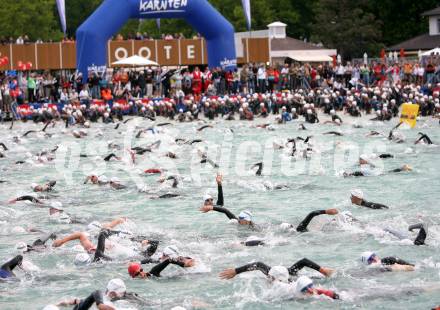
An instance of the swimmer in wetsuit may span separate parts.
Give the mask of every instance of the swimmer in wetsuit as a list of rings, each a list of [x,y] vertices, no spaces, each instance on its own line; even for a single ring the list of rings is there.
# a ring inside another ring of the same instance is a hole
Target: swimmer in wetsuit
[[[153,276],[158,277],[160,277],[160,273],[170,264],[173,264],[181,266],[181,263],[180,263],[176,260],[169,258],[168,258],[156,265],[148,272],[144,272],[142,267],[141,264],[137,263],[131,263],[128,267],[128,271],[129,275],[133,278],[139,278],[144,279],[149,278]]]
[[[46,248],[46,242],[50,239],[54,240],[55,238],[56,240],[56,234],[52,233],[50,233],[36,240],[31,244],[33,245],[28,245],[24,243],[19,243],[16,248],[19,250],[23,251],[23,253],[34,251],[38,251],[42,250]]]
[[[87,297],[84,299],[74,299],[72,300],[59,303],[58,306],[65,306],[74,305],[76,306],[72,309],[75,310],[86,310],[90,309],[95,303],[98,310],[116,310],[114,307],[107,305],[104,304],[104,300],[102,291],[98,290],[96,290]]]
[[[261,262],[255,262],[253,263],[247,264],[238,268],[228,269],[224,271],[220,274],[220,278],[225,279],[230,279],[241,273],[245,272],[258,270],[262,272],[268,277],[271,267]],[[290,276],[296,276],[299,271],[305,267],[307,267],[315,270],[327,277],[329,277],[333,274],[334,270],[330,268],[322,267],[307,258],[304,258],[299,261],[293,264],[291,267],[287,268],[288,272]]]
[[[255,227],[255,224],[252,220],[252,213],[247,210],[240,212],[238,217],[231,212],[227,209],[223,207],[224,203],[222,185],[222,175],[217,175],[216,179],[218,186],[218,199],[215,207],[213,203],[213,198],[209,195],[205,196],[205,200],[204,204],[200,209],[201,212],[206,213],[212,211],[220,212],[226,215],[230,220],[232,219],[237,220],[239,225],[248,225],[251,227]],[[326,210],[317,210],[309,213],[298,226],[296,229],[297,232],[307,232],[307,227],[314,217],[324,214],[330,215],[334,215],[338,214],[338,210],[334,209],[328,209]],[[290,226],[293,228],[293,225]]]
[[[425,245],[425,241],[427,237],[427,226],[422,223],[418,223],[420,224],[415,224],[408,227],[408,230],[412,232],[415,230],[419,230],[419,231],[414,241],[414,245]],[[405,234],[389,228],[385,228],[384,231],[389,233],[398,238],[401,240],[406,239],[410,239]]]
[[[389,209],[389,207],[385,205],[376,203],[369,202],[365,200],[364,199],[364,195],[361,189],[353,189],[351,192],[351,202],[356,205],[372,209]]]
[[[14,199],[10,200],[9,203],[14,203],[20,201],[28,201],[37,204],[45,204],[42,201],[32,196],[28,195],[24,195]]]
[[[15,273],[14,275],[13,271],[17,266],[21,266],[23,260],[23,256],[22,255],[18,255],[14,257],[14,258],[7,262],[3,264],[0,268],[0,279],[14,278],[15,277]]]
[[[293,268],[296,264],[297,268],[301,267],[302,268],[310,264],[314,270],[318,265],[306,259],[304,259],[293,265],[289,270],[283,266],[278,266],[270,267],[261,262],[254,263],[237,268],[227,269],[219,274],[220,279],[232,279],[238,274],[246,271],[259,270],[265,274],[272,282],[281,282],[289,285],[289,277],[292,273],[296,275],[295,269]],[[314,287],[312,280],[304,276],[300,276],[292,287],[295,288],[295,292],[291,292],[298,297],[302,295],[325,295],[333,299],[339,299],[339,295],[333,291]],[[329,275],[333,272],[331,269],[326,268],[323,274]],[[324,269],[321,266],[320,269]]]
[[[419,144],[417,143],[424,142],[426,144],[430,145],[433,144],[430,138],[425,134],[421,132],[417,133],[422,136],[416,140],[414,144]]]
[[[52,191],[54,186],[56,185],[56,181],[51,181],[43,185],[39,185],[35,183],[32,183],[31,188],[32,188],[34,192],[47,192]]]
[[[368,251],[361,254],[361,261],[366,265],[381,267],[380,268],[381,271],[414,271],[414,265],[407,262],[399,258],[395,257],[390,257],[380,258],[373,252]]]
[[[263,162],[258,163],[254,164],[251,168],[252,169],[256,167],[258,167],[258,171],[257,169],[256,174],[257,176],[261,176],[263,168]]]

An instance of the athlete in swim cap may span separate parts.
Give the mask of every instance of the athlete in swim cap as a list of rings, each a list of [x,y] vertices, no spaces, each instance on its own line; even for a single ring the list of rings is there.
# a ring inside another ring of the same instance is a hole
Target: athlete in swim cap
[[[270,275],[271,267],[261,262],[255,262],[236,268],[227,269],[220,273],[220,278],[225,279],[230,279],[241,273],[245,272],[258,270],[262,272],[266,275]],[[285,269],[288,271],[288,275],[292,276],[296,276],[299,271],[305,267],[313,269],[328,277],[332,275],[334,271],[330,268],[320,266],[314,262],[306,258],[303,258],[291,266],[292,267]]]
[[[407,262],[399,258],[395,257],[387,257],[380,259],[374,252],[368,251],[361,254],[361,262],[367,265],[379,267],[381,271],[414,271],[414,265]]]
[[[372,209],[389,209],[389,207],[385,205],[376,203],[369,202],[365,200],[364,199],[364,195],[361,189],[353,189],[351,192],[351,202],[356,205],[361,206]]]
[[[0,278],[4,279],[16,277],[13,271],[18,265],[20,267],[23,261],[23,256],[21,255],[17,255],[12,259],[5,263],[0,267]]]

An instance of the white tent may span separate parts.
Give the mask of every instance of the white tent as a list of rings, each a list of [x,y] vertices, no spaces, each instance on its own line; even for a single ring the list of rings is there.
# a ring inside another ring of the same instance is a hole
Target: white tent
[[[440,48],[436,47],[438,48],[435,48],[426,52],[423,53],[420,55],[425,56],[440,55]]]
[[[146,58],[136,55],[129,57],[112,63],[113,66],[128,67],[136,67],[155,66],[159,66],[159,64]]]

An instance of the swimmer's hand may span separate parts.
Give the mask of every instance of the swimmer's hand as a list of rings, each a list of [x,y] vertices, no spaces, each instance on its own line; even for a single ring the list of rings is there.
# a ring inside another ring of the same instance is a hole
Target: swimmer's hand
[[[59,247],[63,244],[62,240],[54,240],[52,244],[53,247]]]
[[[209,212],[213,210],[213,205],[203,205],[200,209],[201,212],[205,213]]]
[[[334,270],[330,268],[325,267],[321,267],[319,271],[319,272],[327,277],[330,277],[334,272]]]
[[[217,184],[220,185],[222,184],[223,176],[222,174],[217,174],[216,179]]]
[[[327,215],[335,215],[339,213],[340,212],[336,209],[327,209],[326,212]]]
[[[236,276],[236,272],[234,268],[230,268],[225,270],[219,274],[220,279],[221,279],[225,280],[234,278]]]

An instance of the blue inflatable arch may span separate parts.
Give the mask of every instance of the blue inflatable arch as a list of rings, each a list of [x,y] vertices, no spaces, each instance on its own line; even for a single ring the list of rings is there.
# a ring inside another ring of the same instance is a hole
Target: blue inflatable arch
[[[155,18],[183,18],[206,39],[207,45],[209,67],[221,67],[232,70],[236,65],[236,60],[234,36],[234,27],[206,0],[104,0],[100,7],[79,27],[76,33],[77,39],[77,68],[83,75],[83,79],[87,79],[89,69],[106,67],[107,60],[107,42],[114,34],[118,32],[129,19]]]

